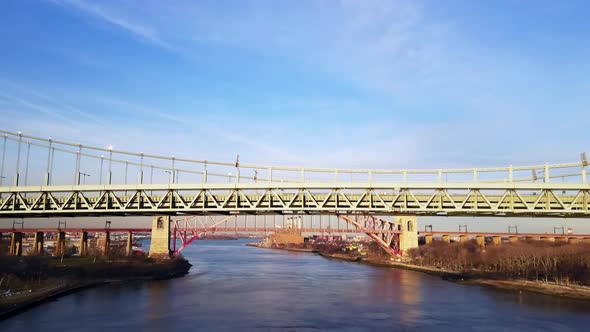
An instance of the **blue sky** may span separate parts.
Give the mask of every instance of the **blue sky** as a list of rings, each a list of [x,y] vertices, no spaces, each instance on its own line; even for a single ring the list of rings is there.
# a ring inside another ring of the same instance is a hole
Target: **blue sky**
[[[7,0],[0,3],[0,110],[3,129],[122,149],[230,162],[239,152],[242,162],[302,166],[378,168],[422,168],[519,165],[577,160],[580,152],[589,151],[590,95],[590,4],[586,1],[401,1],[155,1]],[[550,231],[554,221],[546,221],[542,231]]]
[[[1,2],[0,112],[4,115],[1,128],[125,149],[207,159],[233,160],[238,152],[243,162],[335,167],[390,168],[431,168],[455,166],[488,166],[577,160],[579,153],[589,148],[590,26],[586,16],[590,8],[588,1],[452,1],[330,1],[98,1],[61,0],[49,1],[8,1]]]

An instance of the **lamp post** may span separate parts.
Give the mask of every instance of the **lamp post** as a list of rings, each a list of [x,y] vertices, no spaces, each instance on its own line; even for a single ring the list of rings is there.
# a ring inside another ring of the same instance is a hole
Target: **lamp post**
[[[83,182],[84,185],[86,182],[86,177],[90,177],[91,175],[87,173],[81,172],[79,172],[80,176],[84,177],[83,178],[82,182]]]

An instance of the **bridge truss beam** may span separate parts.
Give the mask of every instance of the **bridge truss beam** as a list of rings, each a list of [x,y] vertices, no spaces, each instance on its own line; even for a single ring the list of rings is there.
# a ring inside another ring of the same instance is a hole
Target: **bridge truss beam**
[[[246,183],[240,184],[197,184],[74,186],[30,186],[0,187],[0,218],[120,215],[152,215],[157,214],[182,215],[237,214],[351,214],[402,215],[520,216],[557,217],[590,217],[590,184],[529,183],[466,183],[390,183],[376,184],[316,183],[275,185]]]

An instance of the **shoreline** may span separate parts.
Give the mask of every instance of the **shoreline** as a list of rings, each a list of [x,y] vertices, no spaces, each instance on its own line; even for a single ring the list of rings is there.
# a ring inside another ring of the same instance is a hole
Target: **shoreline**
[[[92,282],[85,282],[62,285],[63,286],[57,286],[49,290],[44,290],[27,294],[30,298],[18,300],[12,303],[8,303],[0,305],[0,321],[7,319],[27,310],[40,305],[83,290],[103,285],[109,284],[109,281],[94,281]]]
[[[571,285],[561,285],[539,281],[515,279],[509,280],[502,280],[479,278],[464,280],[461,283],[504,290],[511,291],[525,291],[564,298],[588,301],[590,298],[590,287]]]
[[[124,283],[166,280],[181,277],[189,273],[191,265],[185,260],[167,264],[155,263],[164,269],[161,274],[151,271],[152,275],[147,275],[141,276],[137,275],[123,276],[112,278],[101,278],[82,280],[77,280],[73,279],[51,287],[37,290],[32,292],[19,294],[9,298],[4,298],[0,299],[0,321],[7,319],[27,310],[43,304],[77,292],[96,287]]]
[[[561,285],[540,281],[536,281],[520,279],[494,279],[471,275],[455,271],[443,270],[433,267],[417,265],[409,263],[390,261],[374,260],[358,257],[348,257],[344,255],[325,254],[317,251],[302,249],[298,249],[280,248],[276,247],[270,248],[249,244],[251,246],[264,249],[270,249],[290,251],[297,251],[315,253],[327,259],[341,260],[373,266],[403,269],[424,273],[431,275],[437,276],[444,280],[469,285],[475,285],[510,291],[526,291],[551,296],[580,300],[590,300],[590,287],[574,285]]]

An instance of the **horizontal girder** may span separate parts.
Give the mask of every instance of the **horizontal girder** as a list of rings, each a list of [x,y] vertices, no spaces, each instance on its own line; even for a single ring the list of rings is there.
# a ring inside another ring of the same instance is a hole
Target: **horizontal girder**
[[[579,183],[468,183],[383,183],[377,184],[321,183],[288,184],[272,183],[201,184],[50,186],[30,186],[0,187],[0,218],[48,216],[146,215],[162,214],[179,215],[234,214],[285,214],[294,213],[324,214],[433,215],[586,217],[590,216],[590,185]]]

